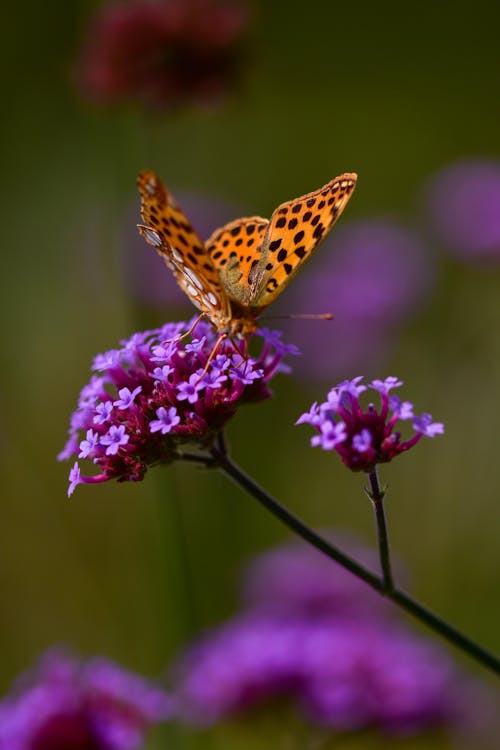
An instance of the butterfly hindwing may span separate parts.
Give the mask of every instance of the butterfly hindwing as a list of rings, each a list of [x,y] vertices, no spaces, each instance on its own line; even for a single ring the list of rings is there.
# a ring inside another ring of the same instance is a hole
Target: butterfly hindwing
[[[265,231],[269,223],[267,219],[255,216],[235,220],[216,230],[206,242],[206,246],[214,266],[217,271],[225,293],[231,299],[242,305],[247,305],[249,301],[251,288],[249,282],[249,278],[259,261]]]
[[[173,272],[177,282],[193,303],[201,311],[217,326],[220,320],[225,319],[230,315],[229,303],[222,289],[218,273],[205,246],[172,196],[153,172],[145,171],[138,176],[138,184],[141,195],[141,214],[144,225],[139,226],[140,232],[150,244],[154,246],[158,253]]]
[[[357,176],[349,172],[336,178],[316,191],[282,204],[273,213],[264,237],[260,261],[250,276],[251,288],[250,305],[259,309],[268,305],[279,295],[311,255],[342,213],[355,187]]]

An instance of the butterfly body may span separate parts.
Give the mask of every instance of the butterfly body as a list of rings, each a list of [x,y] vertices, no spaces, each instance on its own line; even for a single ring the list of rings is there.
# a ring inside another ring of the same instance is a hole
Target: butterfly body
[[[349,173],[336,178],[318,190],[283,204],[276,209],[269,220],[256,216],[238,219],[215,231],[205,243],[200,239],[172,196],[153,172],[146,171],[139,175],[138,184],[141,195],[141,214],[144,224],[139,225],[140,232],[157,251],[171,270],[180,286],[193,303],[221,334],[245,337],[256,330],[258,316],[283,290],[315,250],[342,212],[356,185],[356,175]]]

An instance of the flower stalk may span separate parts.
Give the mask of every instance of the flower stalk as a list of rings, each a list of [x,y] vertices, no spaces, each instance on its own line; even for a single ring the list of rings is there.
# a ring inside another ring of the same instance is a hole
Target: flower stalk
[[[394,584],[391,565],[388,533],[385,512],[384,503],[386,491],[380,485],[377,468],[376,466],[368,475],[370,487],[366,492],[370,499],[373,506],[376,524],[379,555],[384,584],[384,589],[386,594],[394,589]]]
[[[329,541],[317,533],[268,493],[238,466],[229,456],[226,450],[221,448],[226,445],[222,437],[211,450],[209,455],[199,454],[199,463],[206,467],[217,468],[237,485],[260,503],[281,522],[311,545],[355,575],[450,643],[493,672],[500,675],[500,659],[491,653],[393,584],[389,566],[384,572],[384,577],[380,577],[340,550]],[[389,564],[387,537],[384,517],[385,541],[387,556],[387,564]],[[390,577],[387,579],[387,569]],[[210,456],[214,462],[209,461]]]

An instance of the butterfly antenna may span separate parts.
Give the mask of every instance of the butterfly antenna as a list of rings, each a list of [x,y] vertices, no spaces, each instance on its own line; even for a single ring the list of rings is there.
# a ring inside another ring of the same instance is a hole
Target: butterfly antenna
[[[199,323],[205,317],[205,313],[201,313],[187,331],[171,339],[167,340],[163,342],[163,346],[175,342],[177,342],[192,334],[196,327]]]
[[[274,320],[297,319],[322,320],[330,320],[334,319],[334,315],[331,313],[323,313],[319,314],[293,314],[281,316],[268,316],[259,320]]]

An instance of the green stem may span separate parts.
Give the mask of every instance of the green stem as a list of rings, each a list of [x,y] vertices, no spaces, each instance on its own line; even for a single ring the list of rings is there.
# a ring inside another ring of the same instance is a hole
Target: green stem
[[[500,660],[496,657],[404,592],[396,588],[387,588],[386,581],[361,565],[315,532],[300,519],[278,502],[237,466],[227,455],[214,448],[211,453],[217,467],[236,484],[259,502],[285,525],[317,549],[335,561],[409,613],[418,620],[471,657],[495,673],[500,674]]]
[[[376,465],[375,467],[369,474],[370,489],[367,493],[371,499],[374,510],[377,530],[377,534],[379,555],[384,584],[385,593],[387,594],[394,589],[394,584],[391,567],[388,534],[384,506],[385,492],[380,486],[377,469]]]

